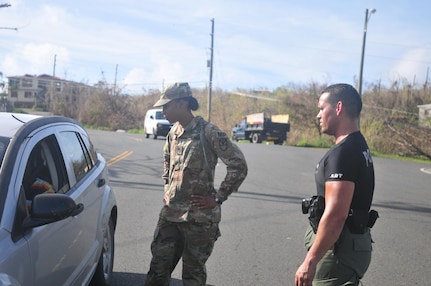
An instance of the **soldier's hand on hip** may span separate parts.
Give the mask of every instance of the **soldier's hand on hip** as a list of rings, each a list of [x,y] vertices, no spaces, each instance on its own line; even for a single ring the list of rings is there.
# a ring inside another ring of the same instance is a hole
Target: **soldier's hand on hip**
[[[191,204],[193,207],[197,207],[199,209],[207,209],[216,207],[218,204],[215,200],[213,196],[208,196],[192,195],[191,198]]]

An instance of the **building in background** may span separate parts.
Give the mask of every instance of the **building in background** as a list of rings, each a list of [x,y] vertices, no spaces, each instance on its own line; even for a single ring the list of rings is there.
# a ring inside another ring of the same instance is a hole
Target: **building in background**
[[[417,106],[419,109],[419,125],[425,127],[431,127],[431,104],[427,104],[423,105],[419,105]]]
[[[81,83],[64,80],[60,78],[44,74],[36,76],[37,75],[26,75],[22,76],[14,76],[8,77],[8,102],[18,108],[36,108],[49,109],[52,104],[73,104],[80,100],[80,98],[92,95],[97,88]]]

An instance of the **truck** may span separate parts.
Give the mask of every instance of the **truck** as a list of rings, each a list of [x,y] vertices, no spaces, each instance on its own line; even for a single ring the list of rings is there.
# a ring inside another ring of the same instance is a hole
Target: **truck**
[[[282,145],[287,138],[287,134],[290,130],[289,115],[285,114],[272,115],[271,117],[266,117],[264,113],[256,113],[252,114],[246,115],[243,119],[240,124],[236,124],[232,129],[232,140],[235,141],[244,140],[248,140],[253,143],[260,143],[263,141],[271,141],[278,145]]]

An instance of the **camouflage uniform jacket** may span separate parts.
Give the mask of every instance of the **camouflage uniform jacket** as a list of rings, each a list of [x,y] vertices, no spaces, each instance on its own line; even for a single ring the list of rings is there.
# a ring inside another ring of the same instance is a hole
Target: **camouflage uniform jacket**
[[[216,126],[207,122],[197,115],[185,128],[178,123],[174,124],[167,136],[164,148],[164,167],[163,178],[165,183],[164,190],[169,196],[169,200],[162,209],[160,216],[168,221],[181,222],[187,221],[204,223],[209,222],[219,222],[221,218],[220,206],[210,209],[199,210],[191,206],[191,195],[214,196],[223,201],[233,192],[237,190],[245,178],[248,170],[245,158],[240,149],[230,141],[226,134]],[[225,164],[227,169],[225,177],[221,183],[218,192],[214,188],[213,180],[218,157]],[[208,164],[206,162],[201,139],[201,126],[204,126]],[[208,165],[211,173],[211,178],[208,170]]]

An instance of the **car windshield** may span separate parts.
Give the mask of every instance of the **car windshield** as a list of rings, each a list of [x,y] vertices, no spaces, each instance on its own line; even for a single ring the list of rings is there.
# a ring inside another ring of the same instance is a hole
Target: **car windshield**
[[[156,119],[165,119],[165,117],[161,111],[157,111],[156,114]]]
[[[1,167],[6,150],[8,145],[10,141],[10,138],[6,137],[0,137],[0,167]]]

